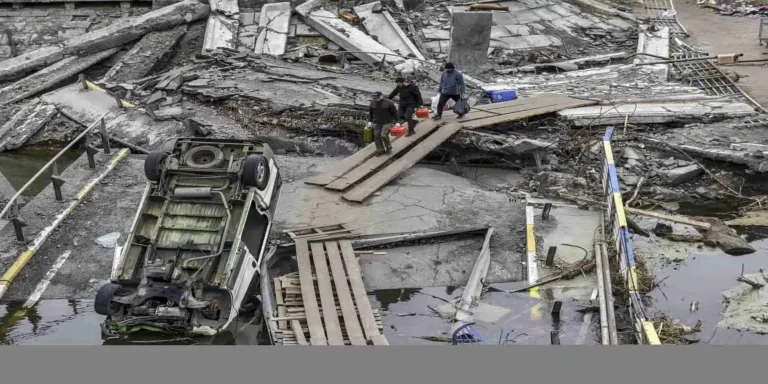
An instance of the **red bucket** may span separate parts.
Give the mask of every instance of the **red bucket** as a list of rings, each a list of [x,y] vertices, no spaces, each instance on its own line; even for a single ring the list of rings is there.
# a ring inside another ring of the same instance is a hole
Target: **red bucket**
[[[403,124],[395,124],[390,130],[390,135],[395,136],[402,136],[406,134],[407,130],[407,126]]]

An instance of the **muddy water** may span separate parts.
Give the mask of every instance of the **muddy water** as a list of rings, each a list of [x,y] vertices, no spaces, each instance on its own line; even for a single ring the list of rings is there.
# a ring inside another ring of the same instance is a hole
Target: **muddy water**
[[[46,164],[51,159],[58,153],[58,150],[37,149],[31,148],[26,148],[9,152],[0,153],[0,172],[17,191],[20,188]],[[49,182],[50,180],[51,171],[49,170],[27,189],[22,195],[30,197],[37,195]],[[62,172],[82,154],[84,150],[71,150],[61,156],[58,165],[59,172]]]
[[[42,300],[35,306],[25,311],[20,309],[20,303],[3,304],[0,308],[0,344],[43,345],[102,345],[131,344],[122,340],[102,340],[99,326],[104,318],[93,311],[92,299],[78,300]],[[559,322],[554,320],[550,314],[552,302],[530,297],[525,294],[494,293],[486,294],[482,301],[484,306],[473,328],[490,344],[550,344],[550,331],[558,331],[561,344],[574,344],[582,324],[583,314],[577,311],[580,307],[576,302],[566,301],[563,305]],[[369,297],[373,305],[381,308],[385,335],[393,345],[415,345],[420,344],[449,345],[447,341],[433,341],[437,339],[449,340],[452,325],[434,312],[451,308],[449,301],[462,295],[462,287],[437,287],[417,289],[401,289],[377,291]],[[245,345],[268,344],[261,331],[260,322],[252,317],[242,317],[229,331],[214,338],[194,340],[183,338],[132,337],[131,341],[140,343]],[[598,324],[596,318],[589,330],[586,344],[597,344],[594,334]]]
[[[722,320],[723,300],[722,292],[738,285],[736,278],[741,275],[743,266],[745,274],[757,273],[760,268],[768,268],[768,241],[765,237],[765,231],[758,228],[741,228],[740,232],[749,232],[749,240],[762,238],[751,243],[758,252],[748,255],[735,257],[723,253],[709,254],[691,253],[685,262],[678,264],[670,264],[654,272],[657,281],[664,280],[660,287],[649,294],[654,300],[651,311],[660,311],[675,319],[680,319],[684,325],[694,326],[698,320],[702,320],[702,330],[699,334],[690,335],[689,339],[699,339],[701,343],[717,345],[757,344],[768,345],[768,337],[751,332],[718,328],[717,324]],[[691,312],[691,304],[694,300],[699,302],[697,311]]]

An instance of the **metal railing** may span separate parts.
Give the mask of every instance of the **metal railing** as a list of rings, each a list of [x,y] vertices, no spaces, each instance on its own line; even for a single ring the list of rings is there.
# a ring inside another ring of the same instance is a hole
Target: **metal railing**
[[[617,175],[610,140],[613,134],[613,127],[608,127],[603,138],[604,161],[603,165],[602,180],[607,207],[604,220],[606,241],[613,245],[613,252],[616,256],[620,274],[626,284],[629,298],[628,307],[631,320],[632,319],[638,343],[643,344],[660,344],[657,332],[645,313],[645,308],[642,301],[636,270],[636,264],[632,248],[632,242],[630,237]]]
[[[105,154],[110,155],[112,150],[109,143],[110,139],[107,133],[105,118],[109,113],[109,111],[101,116],[60,151],[19,189],[8,201],[2,211],[0,211],[0,221],[3,221],[0,229],[4,228],[7,221],[13,222],[16,237],[18,241],[25,242],[23,228],[27,225],[21,220],[20,215],[19,197],[49,169],[52,169],[51,183],[53,187],[56,201],[63,201],[64,199],[61,188],[66,181],[60,177],[57,162],[62,155],[73,148],[81,139],[86,138],[86,150],[89,168],[94,169],[96,166],[95,155],[101,151]],[[92,137],[89,135],[98,127],[101,138],[102,148],[97,148],[93,143]]]

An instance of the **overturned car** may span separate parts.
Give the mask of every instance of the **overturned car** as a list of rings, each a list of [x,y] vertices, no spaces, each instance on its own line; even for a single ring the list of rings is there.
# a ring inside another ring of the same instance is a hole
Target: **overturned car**
[[[215,335],[225,329],[241,312],[258,306],[259,272],[280,193],[281,178],[269,145],[260,142],[211,139],[176,138],[165,142],[162,151],[148,154],[144,168],[148,182],[125,245],[116,249],[110,282],[100,288],[95,299],[95,312],[108,317],[102,324],[102,336],[112,337],[144,330],[197,335]]]

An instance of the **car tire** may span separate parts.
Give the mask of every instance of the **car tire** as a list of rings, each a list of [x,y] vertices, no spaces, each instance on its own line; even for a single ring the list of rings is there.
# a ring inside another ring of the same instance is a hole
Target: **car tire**
[[[153,182],[159,181],[162,175],[161,167],[166,158],[168,154],[164,152],[153,152],[148,154],[145,160],[144,169],[145,175],[147,179]]]
[[[209,145],[201,145],[190,149],[184,156],[184,164],[190,167],[200,169],[210,169],[220,167],[224,157],[222,150],[217,147]]]
[[[108,283],[99,288],[99,289],[94,300],[94,309],[97,314],[105,316],[110,316],[116,314],[120,305],[111,301],[115,294],[121,287],[120,285],[112,283]]]
[[[267,160],[264,156],[258,155],[251,155],[246,158],[243,168],[242,180],[245,185],[253,188],[254,186],[260,190],[264,190],[268,185],[270,177],[270,171]]]

